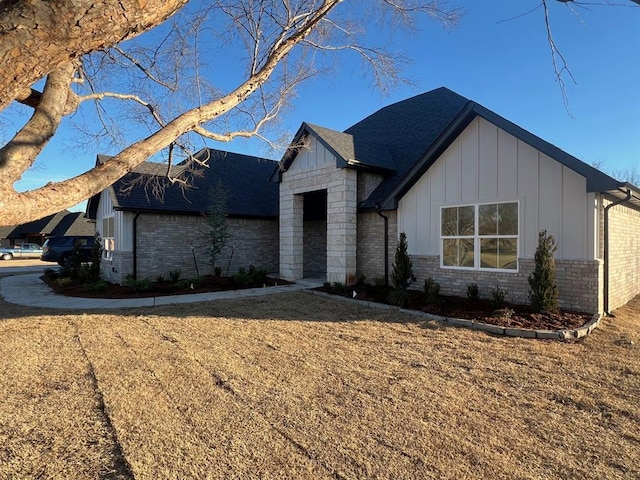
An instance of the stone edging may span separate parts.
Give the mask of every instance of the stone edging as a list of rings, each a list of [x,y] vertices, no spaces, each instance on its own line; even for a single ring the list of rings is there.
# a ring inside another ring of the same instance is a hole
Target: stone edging
[[[414,310],[404,309],[390,305],[344,297],[314,290],[303,290],[306,292],[316,295],[343,301],[356,303],[371,308],[400,311],[398,312],[440,322],[444,325],[466,328],[483,331],[494,334],[514,337],[544,339],[563,340],[579,339],[591,333],[594,329],[598,327],[602,318],[600,314],[595,314],[589,322],[578,328],[574,329],[552,330],[536,330],[517,328],[503,327],[496,325],[464,319],[450,318],[440,316]]]

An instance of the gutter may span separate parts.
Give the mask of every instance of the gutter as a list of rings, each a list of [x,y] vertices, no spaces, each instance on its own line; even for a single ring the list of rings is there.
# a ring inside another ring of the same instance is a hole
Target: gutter
[[[609,275],[610,277],[609,267],[609,210],[618,205],[628,202],[632,198],[632,193],[629,188],[626,193],[626,197],[618,200],[604,207],[604,280],[603,291],[604,315],[610,316],[609,307]]]
[[[388,287],[389,285],[388,274],[389,270],[388,251],[388,216],[382,215],[381,205],[376,202],[375,206],[377,214],[384,220],[384,274],[385,286]]]
[[[137,223],[138,219],[142,212],[138,211],[134,217],[133,222],[133,274],[132,272],[133,278],[137,280]]]

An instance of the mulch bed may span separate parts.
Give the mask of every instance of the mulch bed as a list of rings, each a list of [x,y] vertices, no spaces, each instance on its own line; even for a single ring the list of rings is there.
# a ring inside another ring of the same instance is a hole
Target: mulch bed
[[[511,328],[519,328],[539,330],[551,330],[572,329],[580,327],[592,319],[592,315],[587,313],[563,310],[553,314],[543,314],[535,312],[527,305],[505,303],[503,308],[496,309],[489,300],[478,299],[474,300],[465,297],[451,296],[440,296],[437,303],[427,303],[425,293],[410,289],[408,303],[405,308],[424,312],[444,317],[474,320],[479,322]],[[390,290],[381,287],[359,286],[337,293],[327,286],[316,289],[321,291],[351,298],[355,289],[357,295],[356,299],[388,304],[388,294]]]
[[[184,280],[175,283],[167,281],[159,283],[151,283],[148,289],[141,291],[136,291],[129,286],[104,282],[105,286],[98,291],[92,291],[85,283],[75,282],[64,285],[60,285],[57,281],[46,276],[41,278],[57,293],[74,297],[119,299],[126,298],[142,298],[175,295],[182,295],[253,288],[260,287],[268,287],[291,284],[292,283],[281,279],[268,277],[265,283],[261,285],[250,284],[246,285],[238,285],[232,277],[206,275],[192,281]]]

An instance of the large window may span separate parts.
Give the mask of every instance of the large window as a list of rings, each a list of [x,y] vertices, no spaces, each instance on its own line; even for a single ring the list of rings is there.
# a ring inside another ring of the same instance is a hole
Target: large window
[[[103,256],[107,260],[112,260],[113,252],[115,249],[115,226],[114,215],[109,217],[103,218],[102,223]]]
[[[453,268],[465,268],[507,270],[517,270],[518,244],[518,202],[442,207],[441,216],[442,266]]]

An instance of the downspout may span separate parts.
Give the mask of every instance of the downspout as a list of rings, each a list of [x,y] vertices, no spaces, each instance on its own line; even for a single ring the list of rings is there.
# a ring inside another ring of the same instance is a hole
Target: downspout
[[[384,222],[384,276],[385,286],[388,287],[389,285],[388,276],[388,272],[389,268],[388,261],[388,216],[382,215],[381,205],[376,202],[375,207],[378,215],[383,218]]]
[[[133,278],[137,280],[137,221],[141,213],[138,211],[134,217],[133,222]]]
[[[609,308],[609,210],[614,207],[629,201],[632,195],[631,190],[627,190],[626,197],[623,199],[618,200],[604,207],[604,282],[603,290],[604,313],[606,316],[610,315]]]

